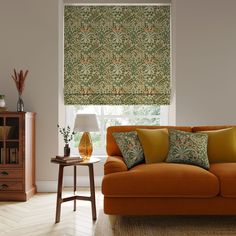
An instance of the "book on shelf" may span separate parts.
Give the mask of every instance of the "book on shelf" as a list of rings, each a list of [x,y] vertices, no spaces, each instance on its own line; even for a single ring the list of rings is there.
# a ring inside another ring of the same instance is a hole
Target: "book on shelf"
[[[83,161],[84,160],[80,157],[68,157],[56,156],[56,158],[51,158],[51,161],[55,162],[64,163],[75,163]]]

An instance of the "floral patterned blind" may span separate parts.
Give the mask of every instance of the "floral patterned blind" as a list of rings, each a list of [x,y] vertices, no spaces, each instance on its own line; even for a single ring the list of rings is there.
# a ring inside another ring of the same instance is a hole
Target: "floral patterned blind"
[[[131,105],[150,104],[165,105],[170,104],[170,6],[65,6],[64,19],[64,94],[65,104],[93,105]]]

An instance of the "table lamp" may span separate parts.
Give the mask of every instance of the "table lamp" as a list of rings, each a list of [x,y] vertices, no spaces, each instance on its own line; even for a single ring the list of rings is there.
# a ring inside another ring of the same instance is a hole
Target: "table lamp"
[[[79,143],[78,148],[80,155],[84,160],[89,160],[92,154],[93,150],[92,142],[91,137],[89,132],[95,132],[99,131],[99,129],[96,114],[77,114],[76,117],[74,125],[74,132],[84,132]]]

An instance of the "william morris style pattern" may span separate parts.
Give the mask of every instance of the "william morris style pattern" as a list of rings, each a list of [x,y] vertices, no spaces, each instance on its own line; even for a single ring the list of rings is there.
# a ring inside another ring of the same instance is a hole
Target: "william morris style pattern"
[[[65,6],[64,46],[65,66],[64,82],[65,90],[65,104],[80,104],[84,105],[89,104],[97,105],[106,104],[113,104],[117,105],[126,104],[158,104],[160,105],[169,104],[170,100],[170,6]]]
[[[206,169],[209,169],[209,162],[207,152],[208,139],[208,135],[204,133],[195,133],[187,132],[171,129],[169,131],[169,151],[168,156],[165,162],[182,163],[196,165],[197,165]]]

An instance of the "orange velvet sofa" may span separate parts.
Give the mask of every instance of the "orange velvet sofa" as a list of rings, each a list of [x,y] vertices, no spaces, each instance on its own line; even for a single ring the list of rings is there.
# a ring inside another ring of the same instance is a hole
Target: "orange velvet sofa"
[[[104,196],[104,213],[111,215],[236,215],[236,163],[217,163],[211,164],[208,171],[197,166],[182,164],[168,163],[140,164],[128,170],[124,162],[120,151],[112,135],[113,132],[126,132],[136,130],[136,128],[154,129],[165,128],[174,128],[180,130],[193,132],[207,130],[216,130],[233,126],[208,126],[190,127],[156,126],[114,126],[107,129],[107,152],[108,156],[104,166],[104,175],[102,183],[102,192]]]

